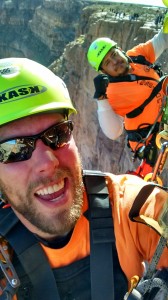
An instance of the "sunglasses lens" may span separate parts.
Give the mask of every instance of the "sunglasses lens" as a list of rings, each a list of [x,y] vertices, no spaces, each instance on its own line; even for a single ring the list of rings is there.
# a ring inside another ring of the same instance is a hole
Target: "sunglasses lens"
[[[34,148],[30,145],[27,145],[27,143],[24,143],[24,139],[12,139],[14,140],[7,141],[1,144],[0,145],[0,162],[6,163],[15,162],[26,160],[30,158]]]
[[[55,150],[62,147],[68,143],[71,137],[71,134],[73,129],[73,125],[71,121],[65,121],[65,122],[58,124],[51,128],[45,132],[42,139],[45,144],[47,144],[51,148]]]

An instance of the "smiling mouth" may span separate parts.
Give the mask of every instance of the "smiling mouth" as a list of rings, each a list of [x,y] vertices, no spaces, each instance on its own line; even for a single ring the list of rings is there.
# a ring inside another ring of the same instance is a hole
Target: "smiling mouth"
[[[64,194],[65,184],[65,180],[62,180],[58,183],[56,183],[48,186],[44,188],[40,189],[37,191],[36,191],[35,195],[42,200],[51,201],[58,201],[63,194]]]

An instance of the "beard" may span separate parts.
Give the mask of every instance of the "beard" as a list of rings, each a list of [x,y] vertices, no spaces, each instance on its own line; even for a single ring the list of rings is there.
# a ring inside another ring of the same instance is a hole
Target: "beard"
[[[122,60],[122,62],[121,60],[117,66],[115,67],[120,68],[121,68],[121,65],[123,70],[119,72],[121,73],[118,74],[118,78],[120,76],[124,76],[128,74],[130,67],[129,63],[124,60]]]
[[[63,236],[73,228],[80,217],[82,212],[83,198],[83,184],[81,170],[82,170],[80,162],[72,173],[71,169],[65,168],[57,169],[56,173],[54,177],[58,180],[64,177],[68,176],[72,184],[72,194],[73,200],[72,204],[70,208],[63,209],[59,212],[53,217],[49,216],[42,212],[38,208],[34,200],[34,196],[33,191],[36,186],[39,186],[39,184],[46,185],[50,182],[48,179],[42,179],[35,183],[29,185],[25,195],[22,195],[19,190],[15,191],[15,195],[17,202],[7,195],[12,195],[12,188],[7,187],[0,181],[0,188],[4,198],[11,206],[11,207],[25,219],[42,232],[49,235],[55,236]]]
[[[128,74],[130,67],[128,63],[127,64],[124,71],[123,72],[120,76],[124,76]]]

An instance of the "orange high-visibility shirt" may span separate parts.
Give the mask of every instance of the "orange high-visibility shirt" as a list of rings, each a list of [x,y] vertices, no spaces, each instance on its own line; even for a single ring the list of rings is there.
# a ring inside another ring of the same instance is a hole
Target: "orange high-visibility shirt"
[[[158,83],[154,80],[137,80],[139,81],[129,82],[109,83],[107,90],[107,97],[109,102],[113,109],[117,114],[125,117],[125,130],[136,130],[141,124],[145,124],[144,128],[148,124],[153,124],[157,117],[161,107],[164,94],[163,90],[160,91],[149,104],[145,107],[143,112],[139,116],[130,119],[126,117],[126,114],[130,112],[141,105],[150,95],[153,89]],[[149,62],[154,63],[155,59],[155,55],[153,46],[151,41],[140,44],[135,47],[131,50],[127,51],[127,56],[132,56],[143,55]],[[138,64],[134,63],[130,63],[132,70],[130,74],[135,74],[141,76],[147,76],[159,80],[158,74],[152,69],[145,65]],[[161,117],[157,120],[160,121]]]

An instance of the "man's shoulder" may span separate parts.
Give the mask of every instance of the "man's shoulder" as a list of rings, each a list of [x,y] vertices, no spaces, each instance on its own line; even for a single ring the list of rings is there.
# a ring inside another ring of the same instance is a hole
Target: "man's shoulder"
[[[146,182],[141,178],[135,175],[127,174],[121,174],[117,175],[112,173],[106,173],[107,177],[109,178],[109,182],[110,182],[115,185],[115,184],[118,185],[122,186],[123,185],[138,185],[143,186],[148,183]]]
[[[143,190],[145,191],[145,186],[152,186],[150,195],[149,196],[149,201],[156,198],[165,201],[167,198],[167,192],[165,191],[160,187],[151,182],[147,182],[145,181],[141,178],[135,175],[127,174],[116,175],[109,173],[107,173],[107,179],[109,192],[113,200],[114,199],[121,199],[118,201],[121,201],[133,203],[139,193]]]
[[[135,46],[131,49],[130,49],[125,53],[129,56],[135,56],[142,55],[146,56],[145,55],[146,52],[149,56],[149,52],[150,53],[154,51],[152,41],[150,40],[144,43],[141,43]],[[152,54],[153,56],[153,53]]]

